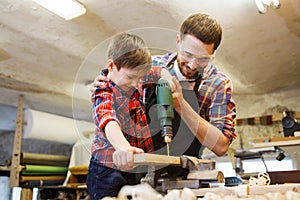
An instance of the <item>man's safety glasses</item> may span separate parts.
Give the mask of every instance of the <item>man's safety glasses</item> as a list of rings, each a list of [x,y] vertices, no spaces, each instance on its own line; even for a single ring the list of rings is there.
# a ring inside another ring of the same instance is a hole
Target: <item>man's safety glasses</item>
[[[178,46],[178,51],[179,55],[183,57],[185,59],[190,62],[194,62],[197,66],[204,67],[208,65],[214,58],[214,54],[210,55],[209,54],[205,55],[202,55],[196,56],[182,46],[181,42]]]

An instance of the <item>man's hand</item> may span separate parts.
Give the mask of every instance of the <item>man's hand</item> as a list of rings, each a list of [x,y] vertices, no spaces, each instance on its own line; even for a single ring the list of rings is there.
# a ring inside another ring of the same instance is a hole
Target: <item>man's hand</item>
[[[173,100],[174,108],[180,108],[180,106],[181,102],[185,99],[183,99],[182,88],[179,81],[178,81],[176,77],[172,77],[172,81],[174,84],[174,90],[172,90],[173,96]]]
[[[161,73],[161,78],[162,78],[168,81],[169,84],[172,92],[174,91],[176,86],[175,85],[173,81],[173,78],[169,71],[170,70],[168,70],[164,68],[162,68]]]
[[[92,94],[96,89],[97,87],[102,85],[103,83],[100,81],[109,81],[110,79],[105,76],[101,75],[98,75],[94,80],[94,82],[90,85],[89,89]]]
[[[134,165],[133,154],[139,153],[143,153],[145,152],[141,149],[136,147],[131,147],[125,150],[116,150],[113,154],[113,161],[114,163],[119,169],[124,170],[129,170],[133,169]]]

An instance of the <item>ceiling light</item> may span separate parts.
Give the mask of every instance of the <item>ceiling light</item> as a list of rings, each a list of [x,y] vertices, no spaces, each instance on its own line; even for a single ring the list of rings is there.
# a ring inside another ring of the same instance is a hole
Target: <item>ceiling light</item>
[[[58,15],[66,20],[70,20],[80,16],[86,13],[86,10],[84,6],[78,2],[74,0],[32,0],[41,6]]]
[[[277,9],[280,8],[280,4],[279,0],[255,0],[256,5],[258,9],[259,13],[263,14],[264,13],[267,11],[267,7],[271,6],[272,4],[273,8]]]

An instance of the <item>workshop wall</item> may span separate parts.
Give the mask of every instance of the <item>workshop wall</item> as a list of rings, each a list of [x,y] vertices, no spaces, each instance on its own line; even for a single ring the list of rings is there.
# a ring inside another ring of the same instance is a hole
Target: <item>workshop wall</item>
[[[236,128],[236,133],[238,134],[238,138],[232,143],[231,148],[236,149],[247,149],[251,148],[251,143],[254,139],[265,138],[271,138],[284,137],[283,130],[281,122],[276,122],[271,125],[237,125]]]
[[[35,153],[47,154],[64,155],[69,156],[71,155],[72,145],[55,142],[45,141],[33,139],[23,139],[22,142],[22,151],[26,152]],[[8,132],[0,132],[1,137],[0,144],[0,165],[6,165],[6,161],[11,159],[14,141],[14,132],[10,131]]]
[[[261,113],[262,114],[246,118],[241,118],[239,114],[237,117],[236,125],[235,127],[238,138],[232,143],[231,148],[236,149],[247,149],[252,148],[250,144],[254,139],[265,138],[271,138],[284,137],[283,127],[281,120],[284,116],[283,117],[283,113],[287,111],[295,112],[298,110],[292,110],[296,107],[281,106],[283,105],[277,105],[269,107],[265,106],[266,107],[261,107]],[[276,120],[272,119],[272,115],[280,116]]]
[[[287,88],[270,93],[259,94],[237,94],[233,93],[234,100],[236,101],[237,118],[247,118],[253,116],[261,116],[271,114],[276,114],[281,113],[286,110],[300,111],[300,98],[299,91],[300,93],[300,88],[298,85],[297,87]]]

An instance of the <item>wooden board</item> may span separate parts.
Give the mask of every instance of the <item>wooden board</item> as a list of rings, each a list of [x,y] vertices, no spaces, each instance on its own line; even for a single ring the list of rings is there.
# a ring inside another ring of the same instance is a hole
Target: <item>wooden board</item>
[[[188,174],[187,179],[191,179],[204,180],[214,180],[220,182],[218,183],[222,183],[226,180],[224,180],[224,175],[221,171],[215,170],[206,170],[204,171],[192,171]]]
[[[169,164],[175,165],[179,165],[181,164],[180,157],[173,156],[161,155],[144,153],[142,154],[134,154],[134,165],[171,165]]]
[[[67,177],[65,176],[21,176],[20,178],[20,182],[28,181],[33,180],[63,180]]]
[[[279,184],[277,185],[256,186],[242,185],[241,185],[233,187],[226,187],[212,188],[208,188],[192,189],[192,192],[197,196],[203,196],[207,193],[212,193],[220,195],[235,195],[239,197],[246,197],[250,195],[262,195],[266,193],[268,193],[277,192],[283,194],[288,191],[300,192],[300,184]]]
[[[275,122],[281,122],[282,118],[284,117],[283,113],[279,113],[277,114],[262,116],[260,116],[245,118],[236,119],[236,124],[237,126],[242,125],[271,125]],[[296,119],[300,119],[300,112],[295,112],[290,116]]]
[[[239,186],[231,187],[227,187],[209,188],[191,189],[194,194],[198,197],[205,196],[206,193],[212,193],[220,195],[225,195],[236,196],[234,195],[241,197],[246,197],[249,193],[249,186],[247,185],[241,185]]]
[[[283,194],[284,193],[288,191],[300,192],[300,184],[276,184],[276,185],[258,186],[249,186],[249,195],[258,195],[267,193],[272,192],[278,192]]]
[[[268,137],[254,139],[253,142],[254,143],[259,143],[274,142],[288,141],[293,140],[300,140],[300,136],[292,136],[290,137],[271,138],[266,138]]]
[[[69,171],[72,173],[70,174],[77,175],[87,175],[88,173],[88,166],[86,165],[82,165],[80,166],[74,166],[69,168]]]
[[[154,154],[145,153],[141,154],[134,154],[134,165],[157,165],[155,166],[164,165],[181,165],[181,160],[179,156],[171,156]],[[211,160],[197,159],[197,162],[202,163],[208,163],[215,162]]]

